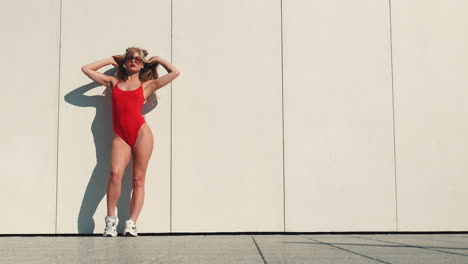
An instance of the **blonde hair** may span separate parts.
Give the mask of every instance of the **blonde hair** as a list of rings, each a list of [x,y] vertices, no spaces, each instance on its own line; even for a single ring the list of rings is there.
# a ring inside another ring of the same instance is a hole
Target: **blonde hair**
[[[124,81],[128,80],[128,75],[127,71],[124,66],[126,58],[131,57],[136,51],[140,55],[143,60],[144,67],[140,70],[139,75],[139,80],[142,82],[158,78],[157,66],[160,64],[157,62],[150,63],[146,58],[148,52],[144,49],[137,47],[128,47],[123,55],[118,55],[112,56],[118,65],[117,70],[114,76],[120,81]]]
[[[140,70],[139,77],[140,81],[144,82],[149,80],[158,78],[158,74],[156,68],[160,64],[156,62],[151,64],[146,58],[148,52],[144,49],[136,47],[130,47],[126,49],[126,54],[113,56],[115,61],[118,65],[116,75],[115,77],[119,79],[124,81],[128,79],[128,75],[127,71],[124,67],[125,61],[128,57],[132,56],[134,52],[138,52],[143,60],[144,67]]]

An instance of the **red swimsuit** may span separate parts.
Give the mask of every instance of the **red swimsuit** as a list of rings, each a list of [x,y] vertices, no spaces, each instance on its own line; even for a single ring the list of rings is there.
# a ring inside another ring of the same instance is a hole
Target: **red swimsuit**
[[[125,91],[118,88],[117,82],[112,91],[112,111],[113,129],[131,148],[135,143],[139,129],[145,122],[145,120],[141,113],[141,109],[145,100],[144,98],[142,84],[135,90]]]

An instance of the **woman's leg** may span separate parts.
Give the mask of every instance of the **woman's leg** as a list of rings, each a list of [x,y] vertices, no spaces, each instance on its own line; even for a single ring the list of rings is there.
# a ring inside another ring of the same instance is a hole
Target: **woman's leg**
[[[131,200],[130,213],[130,220],[131,218],[135,224],[141,211],[143,204],[144,200],[145,184],[145,178],[148,164],[153,148],[153,137],[152,132],[149,126],[145,123],[141,127],[139,132],[135,143],[132,150],[133,160],[133,191]]]
[[[121,185],[122,177],[130,159],[131,155],[131,149],[129,145],[119,136],[114,133],[113,137],[111,154],[110,175],[107,188],[107,216],[115,216],[115,208],[121,192]]]

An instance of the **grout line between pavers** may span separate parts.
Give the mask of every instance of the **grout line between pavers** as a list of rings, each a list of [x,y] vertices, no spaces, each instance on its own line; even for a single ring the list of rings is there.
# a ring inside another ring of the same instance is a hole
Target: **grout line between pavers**
[[[441,242],[454,243],[459,244],[462,242],[458,241],[450,241],[446,240],[434,239],[428,238],[416,237],[412,237],[412,239],[416,239],[430,241],[436,241]]]
[[[254,237],[252,235],[251,237],[253,240],[258,252],[259,252],[260,255],[262,259],[263,263],[267,264],[266,260],[265,260],[264,256],[261,251]]]
[[[441,250],[436,249],[428,247],[421,246],[411,245],[395,242],[388,241],[377,239],[363,237],[357,236],[353,236],[351,237],[359,238],[363,239],[376,241],[389,243],[393,244],[402,245],[407,247],[411,247],[421,249],[432,251],[440,252],[443,253],[456,255],[463,256],[468,256],[467,254],[464,254],[452,252]]]
[[[335,248],[340,249],[349,253],[350,253],[366,258],[382,263],[390,264],[392,263],[388,262],[375,258],[369,256],[356,252],[340,247],[329,243],[324,242],[314,239],[308,237],[300,236],[299,234],[299,237],[302,237],[316,242],[330,246]]]

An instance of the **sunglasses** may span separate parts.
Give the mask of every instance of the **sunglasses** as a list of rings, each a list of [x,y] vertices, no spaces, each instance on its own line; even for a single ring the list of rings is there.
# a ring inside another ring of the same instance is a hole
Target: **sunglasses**
[[[143,62],[143,59],[140,57],[135,57],[131,56],[133,57],[129,57],[124,60],[127,62],[133,62],[131,61],[135,60],[135,62],[139,64]]]

